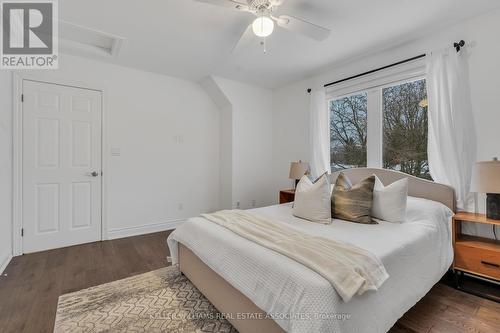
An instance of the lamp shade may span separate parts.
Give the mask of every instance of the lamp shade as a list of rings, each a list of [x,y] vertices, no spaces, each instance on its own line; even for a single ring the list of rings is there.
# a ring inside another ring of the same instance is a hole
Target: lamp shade
[[[488,193],[500,193],[500,161],[496,160],[490,161],[478,162],[474,165],[472,173],[471,186],[471,192]]]
[[[297,162],[292,162],[291,161],[289,178],[297,180],[302,178],[303,175],[307,172],[309,168],[309,164],[301,161]]]

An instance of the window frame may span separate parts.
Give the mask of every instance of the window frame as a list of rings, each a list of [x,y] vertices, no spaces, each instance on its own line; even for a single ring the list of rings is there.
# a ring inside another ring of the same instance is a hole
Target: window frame
[[[383,70],[331,86],[326,88],[326,99],[329,111],[328,116],[331,112],[330,107],[330,101],[336,100],[356,94],[367,93],[367,167],[372,168],[383,168],[383,99],[382,92],[384,88],[426,79],[424,59],[417,59],[417,60]]]

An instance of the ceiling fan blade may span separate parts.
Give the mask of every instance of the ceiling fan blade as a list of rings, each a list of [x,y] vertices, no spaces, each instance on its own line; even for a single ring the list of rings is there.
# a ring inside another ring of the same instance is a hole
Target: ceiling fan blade
[[[237,43],[233,49],[231,53],[236,54],[247,47],[253,42],[257,41],[257,39],[253,32],[252,28],[252,24],[250,24],[245,30],[242,34],[240,38]]]
[[[194,1],[206,3],[214,5],[223,7],[236,9],[242,11],[250,11],[250,10],[247,4],[232,0],[194,0]]]
[[[328,38],[331,32],[329,29],[311,23],[299,18],[287,15],[281,15],[276,19],[277,25],[284,28],[301,34],[318,41],[322,41]]]

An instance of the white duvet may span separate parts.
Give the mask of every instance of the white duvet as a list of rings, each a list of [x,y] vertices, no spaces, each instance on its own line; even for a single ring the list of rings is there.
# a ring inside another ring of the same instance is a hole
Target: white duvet
[[[394,323],[438,282],[450,266],[453,258],[450,224],[451,210],[437,202],[409,197],[406,222],[399,224],[383,222],[377,225],[367,225],[335,220],[329,225],[317,224],[292,216],[290,204],[259,208],[254,211],[289,223],[307,233],[350,243],[371,252],[381,259],[390,277],[379,290],[354,297],[345,304],[326,279],[298,262],[243,238],[224,228],[201,217],[191,219],[173,232],[167,239],[174,265],[177,261],[177,242],[183,243],[211,268],[250,299],[260,308],[274,317],[276,321],[286,332],[387,332]]]

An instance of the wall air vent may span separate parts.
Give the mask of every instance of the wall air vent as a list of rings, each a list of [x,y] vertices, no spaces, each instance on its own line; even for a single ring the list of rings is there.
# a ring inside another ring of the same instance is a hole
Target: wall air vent
[[[81,56],[85,56],[116,57],[124,40],[124,38],[92,29],[84,27],[71,23],[63,21],[60,21],[59,32],[59,40],[61,52]]]

